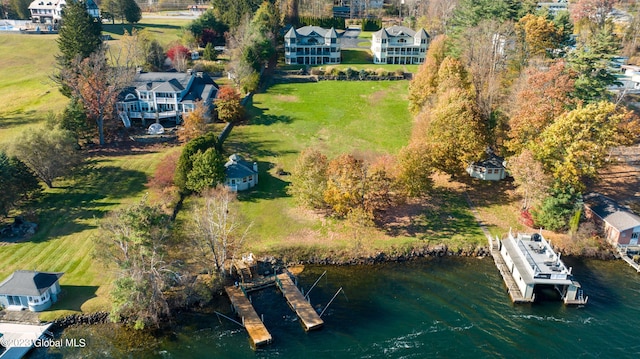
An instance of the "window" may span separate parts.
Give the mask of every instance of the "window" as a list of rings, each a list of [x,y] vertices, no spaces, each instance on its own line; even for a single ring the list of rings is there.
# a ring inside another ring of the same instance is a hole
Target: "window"
[[[633,232],[631,236],[631,239],[638,239],[640,235],[640,232]]]
[[[243,182],[247,182],[247,177],[243,177]]]
[[[402,38],[400,39],[398,39],[398,43],[406,43],[406,40]]]

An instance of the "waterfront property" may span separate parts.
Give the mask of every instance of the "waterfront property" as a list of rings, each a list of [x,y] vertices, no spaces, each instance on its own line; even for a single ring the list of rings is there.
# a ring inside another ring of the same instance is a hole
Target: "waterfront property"
[[[529,234],[518,234],[514,236],[511,231],[503,239],[498,241],[498,248],[492,250],[493,256],[500,256],[496,263],[509,289],[510,295],[514,303],[521,303],[534,302],[537,294],[549,290],[556,290],[565,304],[586,304],[588,298],[584,296],[580,283],[573,279],[572,268],[567,268],[560,258],[559,254],[555,253],[550,243],[539,233]]]
[[[125,126],[129,127],[132,119],[142,120],[142,125],[146,126],[145,120],[153,120],[158,121],[168,119],[179,123],[183,114],[194,110],[198,101],[202,102],[205,107],[211,109],[219,87],[207,73],[188,70],[186,73],[168,72],[138,72],[131,87],[124,90],[120,95],[119,100],[116,104],[116,109]]]
[[[25,270],[18,270],[0,284],[0,305],[8,310],[23,310],[27,309],[34,312],[39,312],[47,309],[56,301],[61,290],[58,282],[63,273],[51,272],[41,272]]]
[[[614,200],[598,193],[591,193],[584,196],[585,214],[588,218],[593,219],[596,223],[600,224],[605,237],[608,242],[615,246],[637,246],[640,235],[640,217],[626,208],[621,206]]]
[[[428,45],[429,47],[430,37],[424,29],[420,29],[418,32],[403,26],[394,26],[388,28],[384,28],[376,32],[372,36],[371,47],[374,63],[379,64],[420,64],[424,62]]]
[[[504,166],[504,159],[492,152],[489,152],[486,159],[476,162],[470,164],[466,170],[471,177],[483,180],[499,181],[506,177],[506,170]]]
[[[306,331],[317,329],[321,327],[325,323],[316,312],[309,302],[305,298],[291,279],[291,278],[287,272],[277,275],[276,280],[276,284],[286,299],[290,307],[297,315]]]
[[[229,156],[229,160],[225,164],[225,184],[232,192],[243,191],[253,187],[258,184],[258,167],[256,162],[251,163],[244,160],[244,158],[234,153],[233,155]]]
[[[333,27],[329,29],[325,29],[317,26],[305,26],[296,30],[292,26],[284,36],[285,50],[285,60],[286,64],[302,64],[306,65],[329,64],[339,64],[341,60],[341,49],[340,40],[336,31]]]

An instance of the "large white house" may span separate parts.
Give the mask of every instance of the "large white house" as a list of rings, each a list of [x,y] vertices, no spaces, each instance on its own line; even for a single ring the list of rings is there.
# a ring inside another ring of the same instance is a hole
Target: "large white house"
[[[288,64],[307,64],[311,65],[322,64],[338,64],[341,60],[341,50],[340,39],[336,31],[333,27],[330,29],[326,29],[316,26],[305,26],[296,30],[292,26],[284,36],[285,48],[285,62]]]
[[[372,36],[372,41],[371,50],[373,54],[374,63],[379,64],[420,64],[424,62],[426,54],[430,41],[430,37],[424,29],[420,29],[418,32],[403,26],[393,26],[388,28],[384,28],[376,32]]]
[[[61,289],[58,280],[64,273],[41,272],[26,270],[18,270],[0,284],[0,305],[6,309],[11,310],[22,310],[27,309],[34,312],[38,312],[48,309],[52,304],[56,302]]]
[[[190,71],[185,73],[169,72],[141,72],[137,73],[132,85],[120,94],[119,100],[116,104],[116,109],[123,123],[128,127],[132,119],[141,119],[144,125],[146,120],[158,120],[171,119],[179,123],[183,113],[194,111],[197,101],[201,101],[206,106],[211,108],[218,92],[218,86],[207,73]]]
[[[61,19],[63,10],[66,6],[66,0],[33,0],[28,7],[30,12],[32,21],[35,23],[52,24],[57,24]],[[100,18],[100,10],[94,0],[85,0],[84,2],[88,12],[92,17],[96,19]]]

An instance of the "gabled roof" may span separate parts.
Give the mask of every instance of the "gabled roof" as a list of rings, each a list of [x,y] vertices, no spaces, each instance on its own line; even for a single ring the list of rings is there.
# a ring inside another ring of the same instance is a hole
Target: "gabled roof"
[[[311,36],[315,34],[322,37],[325,37],[328,31],[330,31],[331,30],[327,29],[317,26],[305,26],[295,30],[298,35],[307,36]]]
[[[421,29],[416,33],[415,37],[419,39],[426,39],[430,38],[430,37],[427,32],[423,29]]]
[[[234,178],[232,179],[247,177],[257,173],[257,172],[253,170],[253,164],[246,161],[240,156],[236,154],[234,154],[229,157],[229,161],[225,165],[225,173],[228,178]]]
[[[132,85],[139,91],[149,91],[172,92],[179,92],[187,88],[192,75],[191,74],[174,72],[144,72],[136,74]]]
[[[23,270],[16,271],[8,278],[0,284],[0,295],[33,296],[39,296],[55,284],[64,273],[56,272],[42,272]]]
[[[333,26],[326,32],[325,37],[326,38],[336,38],[339,36]]]
[[[296,31],[292,26],[287,32],[284,36],[286,38],[296,38]]]
[[[378,31],[373,34],[375,37],[383,39],[387,39],[389,36],[389,35],[384,27],[382,29]]]
[[[499,168],[504,168],[503,161],[504,163],[504,158],[501,157],[492,152],[489,152],[486,158],[480,161],[471,164],[480,167],[496,169],[495,168],[501,169]]]
[[[416,35],[415,31],[407,27],[395,25],[385,29],[390,36],[396,36],[407,35],[412,37]]]
[[[640,226],[640,217],[624,207],[620,206],[615,200],[598,193],[591,193],[584,196],[585,205],[600,218],[619,231],[623,231],[635,227]]]

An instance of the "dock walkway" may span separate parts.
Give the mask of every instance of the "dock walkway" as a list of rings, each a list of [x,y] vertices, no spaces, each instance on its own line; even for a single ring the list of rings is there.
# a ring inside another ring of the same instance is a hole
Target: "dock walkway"
[[[300,292],[287,273],[278,274],[277,276],[276,284],[285,297],[290,306],[296,313],[303,325],[304,329],[308,331],[319,328],[323,325],[323,321],[314,309],[309,302],[307,302],[301,292]]]
[[[271,343],[272,337],[253,307],[251,303],[244,293],[241,288],[234,286],[228,286],[224,288],[230,299],[233,306],[238,314],[242,319],[243,324],[255,347]]]
[[[491,242],[491,252],[494,262],[500,273],[506,285],[510,296],[513,303],[529,303],[533,301],[531,300],[525,299],[512,276],[510,271],[500,253],[499,249]]]

